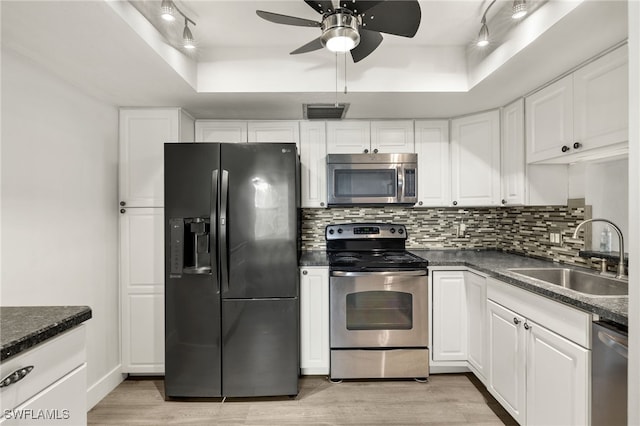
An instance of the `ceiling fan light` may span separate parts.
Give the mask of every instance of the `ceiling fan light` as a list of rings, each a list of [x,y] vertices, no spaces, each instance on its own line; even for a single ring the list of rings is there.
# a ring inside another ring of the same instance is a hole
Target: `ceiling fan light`
[[[358,30],[358,22],[356,17],[348,13],[335,13],[326,17],[322,24],[323,32],[321,38],[322,45],[332,52],[346,52],[356,47],[360,41],[360,36]]]
[[[188,29],[187,21],[185,21],[185,26],[183,32],[183,47],[187,49],[195,49],[194,38],[189,28]]]
[[[488,45],[489,43],[489,33],[487,25],[483,22],[479,33],[477,42],[476,43],[478,47],[484,47]]]
[[[514,0],[512,8],[512,18],[515,19],[519,19],[525,16],[528,12],[527,7],[526,0]]]
[[[162,0],[161,7],[161,16],[163,20],[168,21],[170,22],[175,21],[175,15],[174,17],[175,9],[175,8],[172,0]]]

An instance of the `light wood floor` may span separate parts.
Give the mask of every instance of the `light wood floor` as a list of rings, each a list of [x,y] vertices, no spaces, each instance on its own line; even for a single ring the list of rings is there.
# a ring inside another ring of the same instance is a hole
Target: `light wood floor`
[[[514,421],[487,392],[472,374],[453,374],[449,375],[432,375],[426,384],[413,381],[346,381],[342,383],[331,383],[323,376],[305,376],[300,381],[300,393],[294,400],[287,397],[277,398],[235,399],[189,402],[164,401],[164,381],[156,378],[126,380],[107,396],[88,413],[88,425],[151,425],[174,424],[205,425],[443,425],[516,425]]]

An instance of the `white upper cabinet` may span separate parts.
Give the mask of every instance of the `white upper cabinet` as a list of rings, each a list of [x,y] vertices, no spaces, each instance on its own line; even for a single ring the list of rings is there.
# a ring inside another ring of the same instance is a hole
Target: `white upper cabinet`
[[[526,98],[527,163],[540,162],[567,163],[579,160],[603,158],[628,152],[628,71],[627,46],[625,45],[594,61]]]
[[[353,154],[360,153],[414,153],[414,125],[412,120],[348,121],[327,121],[327,151],[332,154],[339,153]]]
[[[375,153],[415,153],[414,142],[414,124],[412,120],[391,120],[387,121],[370,121],[371,141],[371,146],[370,150]]]
[[[500,114],[498,110],[487,112],[455,119],[451,123],[451,139],[452,205],[457,206],[492,206],[500,204]]]
[[[332,154],[339,153],[346,153],[348,154],[369,152],[370,146],[370,121],[327,121],[327,152]]]
[[[119,163],[119,196],[121,205],[128,207],[162,207],[164,202],[163,198],[164,182],[164,142],[192,142],[194,136],[193,119],[179,108],[136,109],[132,108],[121,108],[119,114],[120,118],[119,133],[120,154]]]
[[[216,142],[239,143],[243,143],[248,141],[248,126],[246,121],[228,121],[206,120],[197,120],[195,123],[195,142]]]
[[[326,207],[327,203],[326,182],[326,130],[324,121],[302,121],[300,124],[300,151],[301,173],[301,203],[303,208],[321,208]]]
[[[249,121],[247,125],[248,137],[248,142],[283,143],[295,143],[300,151],[300,133],[298,121],[282,121]]]
[[[449,142],[449,120],[422,120],[415,122],[415,151],[418,155],[418,201],[415,207],[449,206],[451,201],[451,192]]]
[[[569,75],[526,98],[526,123],[527,159],[529,163],[556,157],[571,149],[573,144],[573,77]]]
[[[501,164],[502,172],[501,176],[502,180],[502,196],[501,203],[504,205],[521,205],[525,203],[525,154],[524,131],[524,100],[520,99],[506,106],[502,110],[502,134],[501,143],[502,155]]]
[[[580,69],[573,74],[574,94],[574,140],[582,145],[579,150],[586,150],[628,141],[628,63],[627,46],[625,45]]]

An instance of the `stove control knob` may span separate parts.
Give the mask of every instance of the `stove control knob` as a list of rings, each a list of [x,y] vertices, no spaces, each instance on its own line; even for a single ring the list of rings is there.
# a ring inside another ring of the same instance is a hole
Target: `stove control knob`
[[[338,228],[337,232],[339,233],[337,234],[342,234],[343,232],[342,228]]]
[[[390,228],[390,233],[393,234],[396,232],[395,228]]]
[[[329,234],[333,235],[335,231],[332,229],[331,229],[327,232],[329,232]]]
[[[398,230],[399,235],[400,234],[403,234],[404,232],[404,231],[402,228]]]

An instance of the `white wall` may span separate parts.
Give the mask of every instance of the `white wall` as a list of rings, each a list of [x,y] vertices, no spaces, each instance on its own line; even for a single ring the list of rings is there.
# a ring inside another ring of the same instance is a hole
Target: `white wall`
[[[118,112],[115,106],[105,104],[90,97],[16,53],[2,49],[2,192],[0,301],[1,305],[89,305],[93,312],[93,318],[87,322],[88,400],[91,406],[121,380],[119,340],[117,174],[118,142]]]

